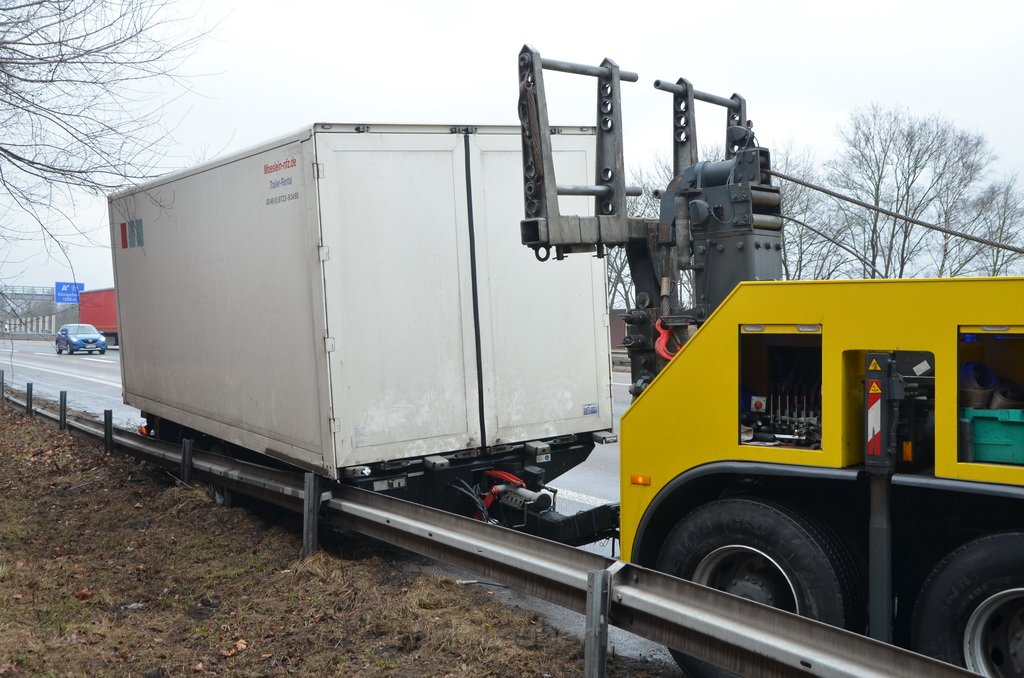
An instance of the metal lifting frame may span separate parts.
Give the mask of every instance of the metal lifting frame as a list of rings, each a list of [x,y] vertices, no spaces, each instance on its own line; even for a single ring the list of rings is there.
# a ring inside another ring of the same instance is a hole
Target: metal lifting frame
[[[638,81],[637,73],[621,71],[615,62],[606,59],[597,67],[545,59],[533,48],[524,45],[519,57],[519,113],[522,129],[523,182],[526,218],[521,223],[522,243],[533,248],[539,258],[546,259],[553,245],[557,259],[574,252],[595,252],[602,257],[605,246],[625,245],[632,228],[643,229],[644,221],[627,219],[625,199],[627,195],[640,195],[640,189],[625,187],[621,127],[621,111],[620,80]],[[598,109],[596,175],[594,185],[558,185],[555,175],[543,75],[544,69],[594,77],[598,80],[597,105]],[[558,203],[558,195],[591,196],[595,198],[595,216],[561,215]],[[642,237],[642,229],[635,234]]]
[[[694,89],[688,80],[681,78],[674,84],[659,80],[654,81],[654,87],[673,94],[673,143],[674,175],[680,176],[683,170],[699,161],[695,122],[694,103],[697,100],[721,106],[727,109],[726,126],[726,142],[725,159],[730,159],[735,156],[736,144],[730,142],[729,128],[736,126],[743,126],[747,124],[745,99],[734,93],[729,99]]]
[[[670,341],[680,346],[684,339],[673,334],[676,329],[702,323],[741,280],[781,279],[781,202],[778,189],[770,185],[770,156],[766,149],[754,147],[743,98],[735,94],[730,99],[695,90],[685,78],[673,83],[655,81],[655,88],[672,93],[674,177],[668,187],[653,194],[661,202],[658,219],[630,218],[626,209],[626,196],[640,195],[640,189],[626,187],[622,140],[620,81],[638,81],[637,74],[620,70],[616,63],[606,58],[599,67],[542,59],[537,50],[525,45],[519,55],[519,114],[521,123],[525,220],[521,220],[521,240],[542,260],[547,260],[553,247],[557,260],[576,252],[593,252],[600,258],[608,247],[623,246],[637,297],[626,320],[628,331],[623,343],[629,351],[634,395],[638,395],[671,358]],[[544,80],[544,69],[598,78],[595,184],[583,186],[559,185],[555,176]],[[694,107],[695,100],[726,107],[725,162],[699,162]],[[558,203],[559,195],[594,196],[595,216],[561,214]],[[693,271],[694,297],[692,306],[684,309],[678,290],[683,270]]]
[[[641,189],[626,186],[623,152],[620,81],[635,82],[640,78],[635,72],[621,71],[614,61],[606,59],[597,67],[545,59],[532,47],[524,46],[519,55],[519,113],[522,129],[522,152],[525,219],[521,221],[521,243],[532,248],[540,261],[548,259],[553,246],[557,260],[576,252],[593,252],[600,258],[608,247],[620,246],[625,248],[637,297],[638,312],[646,328],[646,337],[628,344],[636,394],[665,363],[654,352],[654,304],[661,298],[663,312],[678,305],[675,293],[678,267],[677,248],[671,225],[627,217],[626,196],[640,196]],[[587,186],[559,185],[555,176],[543,73],[544,69],[597,78],[595,184]],[[558,195],[587,195],[595,197],[595,216],[562,215],[558,203]]]

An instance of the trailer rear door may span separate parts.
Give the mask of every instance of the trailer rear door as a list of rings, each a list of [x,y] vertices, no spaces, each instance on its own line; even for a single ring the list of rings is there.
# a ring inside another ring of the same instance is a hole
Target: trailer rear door
[[[338,467],[474,447],[480,444],[479,394],[473,330],[472,292],[467,224],[466,167],[461,135],[434,133],[397,132],[356,134],[321,132],[316,135],[322,239],[328,250],[324,273],[328,333],[335,346],[329,357]]]

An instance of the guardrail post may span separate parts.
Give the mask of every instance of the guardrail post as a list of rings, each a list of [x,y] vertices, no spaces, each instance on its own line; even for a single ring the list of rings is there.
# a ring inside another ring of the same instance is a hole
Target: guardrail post
[[[610,604],[610,594],[612,574],[609,569],[588,572],[586,610],[584,672],[585,678],[605,678],[606,672],[607,641],[608,635],[608,615]]]
[[[33,386],[32,382],[26,382],[26,400],[25,404],[26,410],[26,414],[30,416],[33,414]]]
[[[214,500],[216,505],[222,508],[229,509],[234,507],[234,491],[223,485],[219,486],[214,486]]]
[[[319,485],[319,476],[311,472],[305,472],[304,479],[303,522],[303,553],[304,557],[310,556],[318,550],[318,519],[321,500]]]
[[[104,411],[104,437],[105,451],[109,453],[113,451],[113,435],[112,414],[112,410],[108,409]]]
[[[67,426],[67,391],[59,391],[59,430],[66,430]]]
[[[187,485],[191,484],[192,480],[193,444],[193,439],[186,438],[181,440],[181,449],[182,453],[180,471],[180,481]]]

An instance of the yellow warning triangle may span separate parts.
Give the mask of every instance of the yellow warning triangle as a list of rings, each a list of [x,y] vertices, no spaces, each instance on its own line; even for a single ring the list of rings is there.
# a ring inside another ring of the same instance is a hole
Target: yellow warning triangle
[[[878,382],[872,382],[869,388],[869,393],[874,394],[879,394],[883,392],[879,386]]]
[[[876,359],[872,359],[872,360],[868,367],[868,371],[881,371],[879,364]]]

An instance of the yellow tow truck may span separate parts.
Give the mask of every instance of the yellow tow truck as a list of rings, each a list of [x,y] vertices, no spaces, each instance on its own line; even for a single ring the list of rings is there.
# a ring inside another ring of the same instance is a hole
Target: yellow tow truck
[[[620,82],[639,79],[609,60],[596,67],[549,60],[527,45],[519,56],[525,216],[521,240],[543,260],[625,247],[637,294],[626,320],[634,402],[621,419],[621,537],[623,558],[721,590],[916,650],[987,676],[1024,676],[1024,390],[1024,278],[781,281],[782,205],[767,149],[755,146],[742,96],[720,97],[695,90],[687,80],[654,84],[672,95],[674,179],[659,195],[662,212],[657,220],[634,219],[625,214],[626,196],[638,192],[625,185],[622,155]],[[544,69],[595,77],[598,82],[596,183],[588,186],[558,186],[551,161]],[[727,112],[725,161],[698,162],[693,104],[696,100],[722,105]],[[594,215],[562,215],[558,195],[593,195]],[[672,653],[689,675],[718,675],[720,670],[679,652]],[[694,277],[695,300],[682,304],[677,285],[682,271]]]

